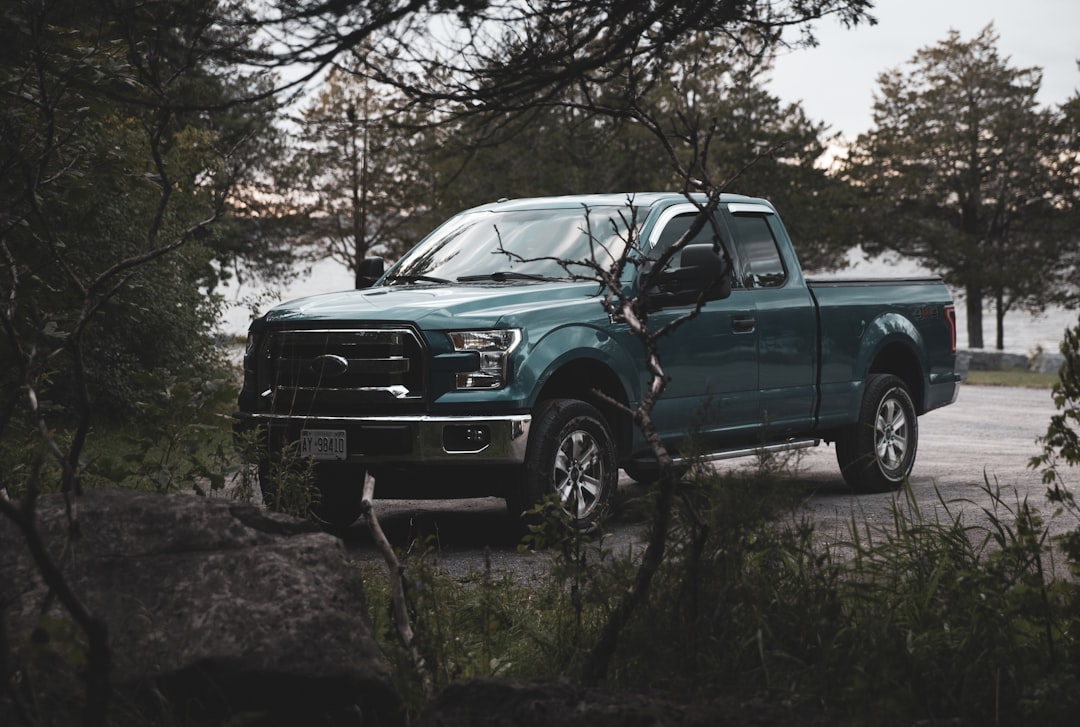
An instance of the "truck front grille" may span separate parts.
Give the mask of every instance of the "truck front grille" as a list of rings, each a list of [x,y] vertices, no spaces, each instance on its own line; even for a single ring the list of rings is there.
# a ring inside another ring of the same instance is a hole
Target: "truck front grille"
[[[354,415],[401,412],[421,407],[425,399],[423,345],[415,333],[407,328],[377,329],[351,329],[285,330],[270,333],[265,350],[266,374],[262,395],[271,398],[269,410],[274,413],[308,416]]]

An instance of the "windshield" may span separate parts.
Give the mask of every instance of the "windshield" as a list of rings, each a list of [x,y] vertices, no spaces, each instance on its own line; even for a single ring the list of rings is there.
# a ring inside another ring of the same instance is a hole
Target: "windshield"
[[[464,212],[448,221],[402,258],[386,278],[388,282],[483,280],[569,279],[578,276],[593,278],[594,274],[585,263],[591,260],[606,268],[622,253],[626,244],[626,229],[632,211],[623,205],[583,208]]]

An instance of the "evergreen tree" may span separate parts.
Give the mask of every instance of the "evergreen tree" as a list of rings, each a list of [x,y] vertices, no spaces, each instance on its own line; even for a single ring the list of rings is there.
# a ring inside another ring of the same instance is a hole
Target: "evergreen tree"
[[[1052,270],[1065,240],[1050,223],[1058,211],[1053,203],[1055,142],[1055,112],[1037,108],[1036,97],[1042,79],[1039,68],[1014,68],[997,51],[997,36],[991,24],[969,41],[962,40],[954,30],[944,42],[919,50],[906,66],[881,74],[874,109],[874,129],[858,138],[847,160],[846,177],[861,194],[859,220],[865,249],[872,252],[887,249],[922,259],[963,291],[966,303],[969,346],[983,347],[982,312],[987,299],[995,304],[998,324],[997,347],[1004,347],[1003,318],[1012,306],[1038,309],[1049,297],[1046,272]]]
[[[0,129],[0,296],[3,300],[0,384],[0,433],[25,404],[28,387],[40,405],[126,419],[168,401],[170,386],[178,380],[206,381],[215,362],[211,334],[218,315],[217,300],[207,293],[218,277],[213,264],[220,239],[213,224],[227,211],[233,191],[251,170],[251,149],[268,117],[232,106],[236,99],[256,93],[248,78],[224,66],[207,48],[248,42],[248,37],[225,20],[226,7],[213,0],[150,3],[76,2],[5,4],[0,40],[7,60],[0,68]]]
[[[373,253],[395,258],[415,241],[404,220],[422,210],[426,160],[417,148],[419,139],[406,111],[401,109],[402,99],[394,90],[338,65],[328,75],[315,98],[301,110],[299,144],[293,149],[292,182],[307,220],[304,229],[296,239],[320,257],[329,256],[353,270],[358,286],[360,262]]]

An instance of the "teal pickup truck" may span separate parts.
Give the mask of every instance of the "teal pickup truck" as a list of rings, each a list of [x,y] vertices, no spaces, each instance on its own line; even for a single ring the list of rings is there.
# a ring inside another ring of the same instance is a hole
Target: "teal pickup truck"
[[[955,401],[959,378],[955,371],[955,312],[948,290],[939,278],[880,280],[806,279],[776,208],[763,199],[724,194],[704,224],[693,222],[706,199],[668,193],[503,200],[460,213],[436,229],[383,273],[381,259],[364,261],[370,287],[283,302],[250,324],[237,426],[261,431],[267,448],[260,468],[264,496],[273,497],[272,464],[285,450],[312,460],[321,498],[316,514],[335,525],[357,519],[365,474],[373,475],[379,498],[502,496],[513,514],[554,493],[578,527],[591,528],[607,509],[621,469],[638,481],[656,477],[656,460],[631,415],[651,383],[644,346],[626,321],[608,312],[595,270],[625,259],[617,282],[626,296],[648,295],[646,324],[652,331],[700,306],[700,311],[658,341],[667,388],[652,410],[652,423],[676,460],[712,460],[833,443],[843,478],[857,492],[896,489],[912,469],[917,449],[918,415]],[[640,290],[644,274],[664,264],[648,290]]]

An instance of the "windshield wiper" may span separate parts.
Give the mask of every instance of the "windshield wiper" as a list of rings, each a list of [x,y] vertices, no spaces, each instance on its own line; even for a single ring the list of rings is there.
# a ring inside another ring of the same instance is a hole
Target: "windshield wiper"
[[[413,274],[411,275],[391,275],[386,278],[386,282],[403,282],[407,283],[416,282],[427,282],[441,284],[451,284],[453,281],[447,279],[421,274]]]
[[[457,278],[458,282],[482,281],[489,280],[497,282],[503,282],[509,280],[523,280],[546,281],[562,280],[565,278],[559,278],[548,276],[528,273],[496,271],[491,273],[474,275],[461,276]]]

